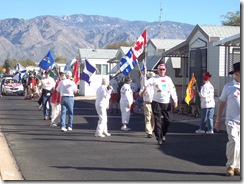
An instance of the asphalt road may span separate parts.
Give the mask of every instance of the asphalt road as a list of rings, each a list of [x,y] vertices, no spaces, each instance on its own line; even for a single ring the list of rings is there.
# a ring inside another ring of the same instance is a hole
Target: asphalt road
[[[174,120],[170,127],[167,136],[167,141],[161,146],[157,144],[155,138],[147,139],[144,130],[144,123],[143,114],[139,113],[134,114],[131,118],[129,127],[133,130],[126,133],[120,130],[121,124],[121,119],[120,114],[108,114],[108,127],[112,137],[98,138],[94,136],[98,118],[94,106],[94,100],[87,100],[76,98],[74,110],[75,115],[74,118],[73,131],[69,132],[61,132],[59,127],[49,127],[49,121],[43,120],[42,111],[38,109],[37,100],[25,100],[20,96],[5,96],[0,99],[0,126],[14,157],[20,171],[25,181],[209,181],[241,181],[239,176],[229,177],[225,176],[225,167],[226,159],[225,152],[227,137],[224,125],[222,127],[222,131],[213,135],[200,135],[194,133],[199,125],[199,119],[188,115],[184,115],[174,114]]]

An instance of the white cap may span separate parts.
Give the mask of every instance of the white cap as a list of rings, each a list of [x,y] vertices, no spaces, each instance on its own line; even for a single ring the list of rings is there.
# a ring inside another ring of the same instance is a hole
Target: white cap
[[[72,77],[72,73],[73,72],[70,71],[66,72],[66,76]]]

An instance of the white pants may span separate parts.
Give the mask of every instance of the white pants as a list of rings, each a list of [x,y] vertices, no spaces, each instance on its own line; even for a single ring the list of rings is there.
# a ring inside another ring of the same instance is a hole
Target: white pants
[[[227,161],[226,166],[229,167],[236,168],[240,168],[240,124],[233,121],[231,121],[225,120],[226,128],[228,135],[228,141],[226,147],[226,151]]]
[[[120,107],[122,120],[122,124],[129,124],[130,116],[130,108],[127,106],[130,106],[126,103],[120,103]]]
[[[52,109],[51,123],[54,123],[55,119],[57,118],[61,111],[61,104],[57,104],[51,103]]]
[[[108,133],[107,122],[107,109],[103,107],[99,107],[101,106],[96,105],[96,110],[99,118],[97,126],[96,133],[94,134],[99,135],[101,135],[105,133]]]

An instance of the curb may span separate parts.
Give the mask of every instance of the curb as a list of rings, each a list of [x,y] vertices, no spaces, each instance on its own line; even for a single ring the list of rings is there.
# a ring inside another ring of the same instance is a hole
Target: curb
[[[4,136],[1,132],[1,127],[0,130],[0,153],[1,157],[0,162],[0,180],[24,180],[18,168],[14,158],[11,151],[10,150],[7,144],[6,140]]]

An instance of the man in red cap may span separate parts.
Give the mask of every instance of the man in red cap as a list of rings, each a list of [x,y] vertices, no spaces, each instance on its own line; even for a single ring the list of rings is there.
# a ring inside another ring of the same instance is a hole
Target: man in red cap
[[[226,84],[225,85],[219,98],[219,105],[217,113],[216,121],[215,126],[217,133],[220,129],[220,125],[221,115],[225,105],[226,105],[226,112],[225,116],[226,116],[225,120],[226,130],[228,134],[228,141],[226,147],[227,164],[226,162],[227,170],[226,175],[229,176],[240,175],[240,93],[240,77],[241,79],[240,70],[240,62],[238,62],[233,65],[233,70],[228,74],[234,75],[234,80]]]
[[[213,128],[213,120],[215,104],[214,95],[214,88],[212,84],[210,83],[210,79],[212,75],[208,72],[207,72],[205,73],[204,73],[202,77],[203,77],[204,84],[201,89],[199,93],[199,95],[201,99],[201,121],[199,129],[195,131],[196,133],[203,134],[205,133],[206,126],[206,120],[208,123],[208,129],[206,132],[206,134],[212,134],[214,133]]]
[[[173,100],[173,107],[177,109],[178,103],[178,99],[175,87],[172,80],[169,76],[166,76],[166,67],[164,63],[158,65],[158,75],[152,77],[146,81],[146,86],[152,86],[153,88],[152,109],[154,116],[155,123],[154,132],[155,136],[157,140],[160,145],[164,142],[166,141],[166,137],[165,137],[168,130],[168,128],[172,120],[171,119],[171,96]]]

